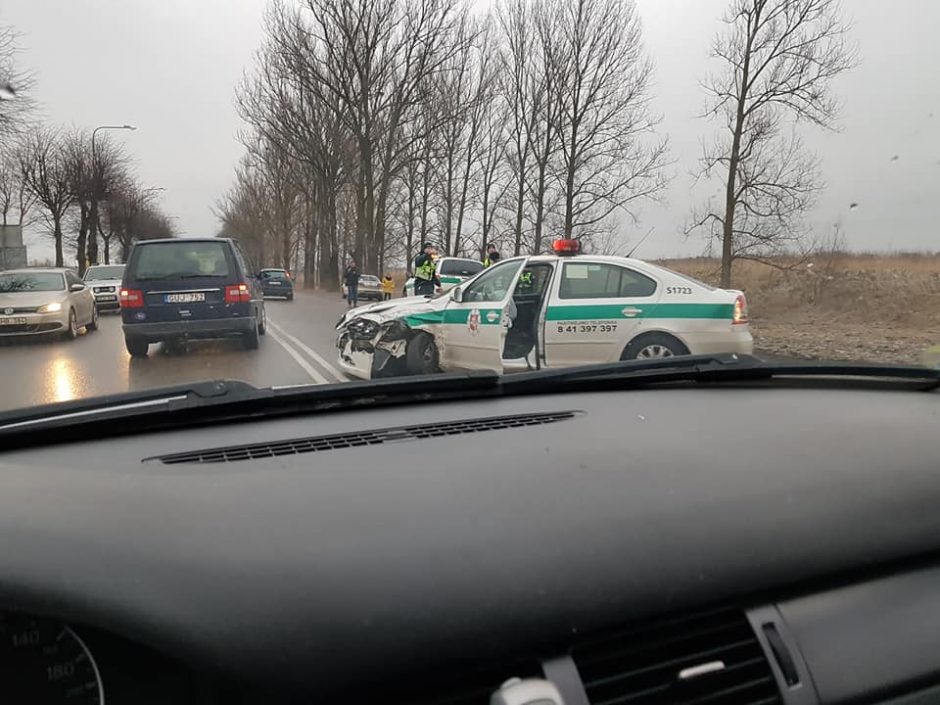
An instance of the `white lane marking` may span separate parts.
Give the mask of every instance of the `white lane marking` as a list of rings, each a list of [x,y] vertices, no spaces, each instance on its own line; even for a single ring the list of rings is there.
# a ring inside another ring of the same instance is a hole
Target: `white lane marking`
[[[320,355],[297,338],[286,331],[280,326],[270,321],[270,318],[267,325],[275,330],[282,336],[290,341],[296,346],[307,354],[325,370],[337,381],[342,382],[348,381],[348,378],[335,368]]]
[[[318,384],[324,384],[328,382],[326,378],[303,358],[303,356],[278,335],[272,328],[270,321],[268,321],[268,333],[272,339],[274,339],[314,380]]]

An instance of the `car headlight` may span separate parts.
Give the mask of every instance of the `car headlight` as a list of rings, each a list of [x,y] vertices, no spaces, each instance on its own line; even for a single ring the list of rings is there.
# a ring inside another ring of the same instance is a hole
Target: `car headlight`
[[[62,304],[58,302],[55,302],[38,307],[38,313],[52,313],[61,311],[62,307]]]
[[[375,336],[379,329],[379,324],[371,320],[360,318],[356,318],[348,323],[347,330],[353,338],[360,339],[370,339]]]

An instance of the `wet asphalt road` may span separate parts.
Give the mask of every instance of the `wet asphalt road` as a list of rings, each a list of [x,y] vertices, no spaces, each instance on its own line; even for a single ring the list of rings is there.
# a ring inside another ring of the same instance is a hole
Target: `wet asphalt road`
[[[12,409],[39,404],[211,379],[238,379],[259,387],[344,381],[348,379],[335,367],[334,326],[346,307],[338,295],[298,292],[293,302],[271,299],[266,301],[268,331],[255,351],[244,350],[239,340],[191,343],[187,351],[170,353],[160,345],[152,345],[147,359],[131,359],[124,346],[120,315],[101,314],[99,331],[82,333],[75,341],[52,338],[0,340],[0,409]]]

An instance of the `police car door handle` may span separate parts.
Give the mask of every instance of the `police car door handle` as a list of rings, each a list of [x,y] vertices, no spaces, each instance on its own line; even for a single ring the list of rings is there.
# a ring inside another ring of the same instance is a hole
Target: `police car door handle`
[[[626,317],[634,317],[642,313],[642,309],[634,307],[626,307],[620,312]]]

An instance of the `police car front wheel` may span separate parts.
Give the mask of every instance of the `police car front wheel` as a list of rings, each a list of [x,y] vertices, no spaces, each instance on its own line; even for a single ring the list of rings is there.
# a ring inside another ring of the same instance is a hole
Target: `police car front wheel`
[[[688,349],[677,339],[671,336],[663,334],[648,334],[640,337],[630,342],[621,355],[621,360],[646,359],[656,359],[689,354]]]
[[[412,374],[429,374],[439,371],[438,362],[438,351],[433,338],[425,333],[419,333],[409,341],[406,350],[406,368]]]

